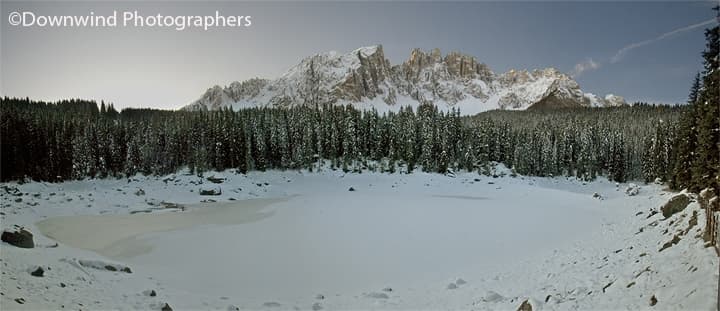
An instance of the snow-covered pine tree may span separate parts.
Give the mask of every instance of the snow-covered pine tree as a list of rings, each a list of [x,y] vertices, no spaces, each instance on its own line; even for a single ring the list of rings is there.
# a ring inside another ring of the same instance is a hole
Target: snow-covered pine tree
[[[692,173],[692,189],[698,191],[707,187],[715,188],[716,192],[720,191],[720,27],[717,25],[705,31],[706,41],[706,48],[703,53],[704,63],[704,74],[702,88],[695,104],[696,112],[697,140],[696,157],[693,162]],[[720,17],[720,11],[716,5],[716,15]]]

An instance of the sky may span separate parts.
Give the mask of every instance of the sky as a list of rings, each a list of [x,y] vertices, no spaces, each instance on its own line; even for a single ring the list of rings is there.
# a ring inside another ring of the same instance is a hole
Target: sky
[[[0,8],[0,95],[53,101],[68,98],[96,99],[114,103],[117,108],[134,107],[177,109],[197,99],[210,87],[256,77],[275,78],[305,57],[332,50],[347,52],[363,46],[382,44],[387,58],[395,65],[405,61],[413,48],[429,49],[440,48],[443,53],[458,51],[474,56],[498,74],[513,69],[533,69],[554,67],[573,76],[584,91],[602,95],[610,93],[624,96],[629,102],[685,103],[694,74],[702,70],[701,53],[705,46],[704,29],[717,24],[712,6],[718,2],[646,2],[448,2],[258,2],[184,1],[180,2],[100,1],[17,2],[1,0]],[[157,15],[170,16],[198,15],[251,16],[251,26],[202,29],[193,27],[179,31],[171,27],[123,27],[120,20],[117,27],[68,27],[12,26],[10,15],[14,12],[31,12],[36,16],[65,16],[110,15],[114,12],[138,11],[141,16]]]

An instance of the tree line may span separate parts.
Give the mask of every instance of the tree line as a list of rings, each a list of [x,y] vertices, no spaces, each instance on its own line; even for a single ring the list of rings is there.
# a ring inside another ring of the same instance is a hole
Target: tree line
[[[588,180],[603,176],[619,181],[646,177],[647,168],[656,166],[653,146],[645,143],[644,138],[664,129],[676,127],[683,107],[653,106],[644,104],[615,108],[588,108],[530,111],[492,111],[472,117],[461,117],[458,111],[443,112],[428,104],[380,115],[377,111],[361,111],[349,106],[324,105],[320,107],[260,108],[199,112],[126,109],[121,112],[89,101],[38,102],[27,99],[3,98],[0,105],[0,130],[2,134],[2,181],[27,178],[52,181],[90,177],[95,178],[130,176],[136,174],[170,174],[185,166],[195,173],[235,168],[242,172],[271,169],[313,169],[319,160],[329,160],[333,168],[354,171],[411,172],[417,168],[427,172],[472,171],[489,174],[491,162],[505,163],[519,174],[541,176],[575,176]]]

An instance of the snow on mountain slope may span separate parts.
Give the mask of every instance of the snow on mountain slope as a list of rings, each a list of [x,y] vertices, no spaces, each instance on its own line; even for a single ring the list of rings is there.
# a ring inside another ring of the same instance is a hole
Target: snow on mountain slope
[[[590,93],[586,93],[585,96],[590,100],[591,106],[596,107],[615,107],[619,106],[628,105],[623,97],[612,94],[608,94],[603,98],[599,97],[594,94]]]
[[[625,105],[623,97],[609,95],[604,98],[581,91],[579,84],[569,76],[553,68],[529,71],[525,70],[511,70],[502,74],[496,74],[486,65],[477,61],[475,57],[455,52],[443,56],[439,49],[425,52],[415,48],[406,62],[393,66],[385,57],[381,45],[360,48],[345,54],[333,51],[315,55],[304,59],[275,80],[253,79],[242,82],[234,82],[225,87],[215,86],[209,89],[200,98],[182,109],[189,110],[215,110],[228,107],[236,110],[247,107],[288,107],[296,105],[351,104],[361,109],[375,109],[382,111],[397,110],[401,107],[410,106],[416,107],[422,103],[436,104],[441,110],[460,109],[462,114],[471,114],[494,109],[527,109],[531,107],[550,108],[585,106],[601,107]]]

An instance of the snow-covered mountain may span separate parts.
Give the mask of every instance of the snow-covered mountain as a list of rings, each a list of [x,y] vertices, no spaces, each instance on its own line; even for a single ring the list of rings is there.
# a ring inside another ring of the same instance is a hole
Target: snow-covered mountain
[[[438,48],[428,52],[416,49],[412,51],[408,60],[398,65],[391,65],[384,55],[381,45],[360,48],[345,54],[333,51],[319,54],[306,58],[277,79],[272,80],[255,78],[241,82],[234,82],[224,88],[217,85],[207,90],[200,98],[182,109],[189,110],[215,110],[227,107],[235,109],[247,107],[287,107],[295,105],[314,105],[324,103],[351,104],[361,109],[375,108],[379,111],[395,110],[405,106],[417,106],[423,103],[433,103],[443,110],[458,108],[465,115],[495,109],[516,109],[591,106],[603,107],[625,105],[625,100],[621,96],[609,95],[603,98],[581,91],[579,84],[569,76],[553,68],[529,71],[525,70],[513,70],[497,75],[486,65],[477,61],[475,57],[455,52],[443,56]]]

